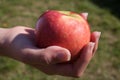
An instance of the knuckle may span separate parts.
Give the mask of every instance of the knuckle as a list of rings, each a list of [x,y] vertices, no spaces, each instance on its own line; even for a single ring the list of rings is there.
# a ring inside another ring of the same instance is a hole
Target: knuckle
[[[79,78],[84,74],[80,73],[77,73],[73,75],[73,77],[78,78]]]
[[[83,75],[83,72],[77,71],[75,71],[72,77],[79,78]]]
[[[41,64],[48,65],[50,64],[50,61],[47,56],[43,54],[43,55],[40,56],[40,60]]]

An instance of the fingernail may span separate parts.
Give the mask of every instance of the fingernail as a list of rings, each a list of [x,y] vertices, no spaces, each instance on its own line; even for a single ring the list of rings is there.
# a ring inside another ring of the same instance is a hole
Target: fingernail
[[[82,17],[87,20],[88,14],[87,12],[83,12],[85,13],[81,13]]]
[[[96,33],[99,40],[101,33],[102,32],[97,32],[98,33]]]
[[[58,53],[57,57],[59,60],[68,61],[69,61],[71,57],[70,52],[65,52],[61,53]]]
[[[66,53],[67,59],[67,61],[70,61],[71,57],[71,56],[70,52],[68,52]]]

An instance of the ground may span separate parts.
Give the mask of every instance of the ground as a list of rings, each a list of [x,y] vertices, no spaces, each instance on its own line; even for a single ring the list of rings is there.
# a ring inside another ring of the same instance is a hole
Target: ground
[[[11,27],[13,27],[17,25],[21,25],[30,27],[34,28],[37,20],[40,15],[45,11],[50,9],[59,10],[68,10],[73,11],[79,13],[84,12],[88,12],[89,14],[88,21],[90,25],[91,29],[91,31],[100,31],[102,32],[99,44],[98,52],[97,50],[96,54],[88,66],[84,74],[81,78],[74,78],[59,76],[50,76],[43,73],[30,66],[14,60],[4,57],[0,57],[0,80],[62,80],[111,80],[119,80],[120,78],[120,36],[119,38],[120,32],[120,16],[119,11],[120,13],[119,6],[118,8],[120,1],[118,0],[105,0],[101,2],[101,0],[0,0],[0,27],[6,28]]]

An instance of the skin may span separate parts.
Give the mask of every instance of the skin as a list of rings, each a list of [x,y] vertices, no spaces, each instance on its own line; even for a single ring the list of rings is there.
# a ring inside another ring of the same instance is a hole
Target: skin
[[[34,39],[34,29],[23,26],[16,26],[16,27],[4,29],[2,28],[0,28],[0,56],[5,56],[11,58],[29,65],[34,67],[43,72],[50,75],[59,75],[73,77],[81,77],[86,68],[90,61],[93,57],[96,51],[98,46],[98,42],[100,37],[100,32],[96,31],[91,34],[91,42],[83,48],[80,54],[81,54],[77,60],[75,62],[71,63],[64,63],[62,62],[70,61],[71,57],[69,50],[66,49],[62,47],[56,46],[50,46],[46,48],[42,49],[36,47]]]

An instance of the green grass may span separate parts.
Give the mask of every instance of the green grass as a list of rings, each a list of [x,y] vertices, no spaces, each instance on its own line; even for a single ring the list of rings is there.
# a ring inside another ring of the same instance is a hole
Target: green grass
[[[24,64],[11,59],[7,58],[0,57],[0,80],[119,80],[120,78],[120,36],[119,38],[120,32],[120,18],[116,17],[115,15],[111,13],[110,8],[102,8],[100,7],[96,4],[91,1],[93,0],[0,0],[0,27],[6,28],[11,27],[18,25],[22,25],[32,27],[34,28],[36,22],[39,16],[45,11],[49,9],[64,10],[68,10],[78,12],[88,12],[89,14],[88,20],[90,25],[91,25],[91,31],[95,31],[95,30],[103,32],[100,39],[98,51],[97,50],[96,54],[90,63],[86,70],[84,74],[81,78],[72,78],[60,76],[50,76],[43,73],[37,70],[36,69]]]

